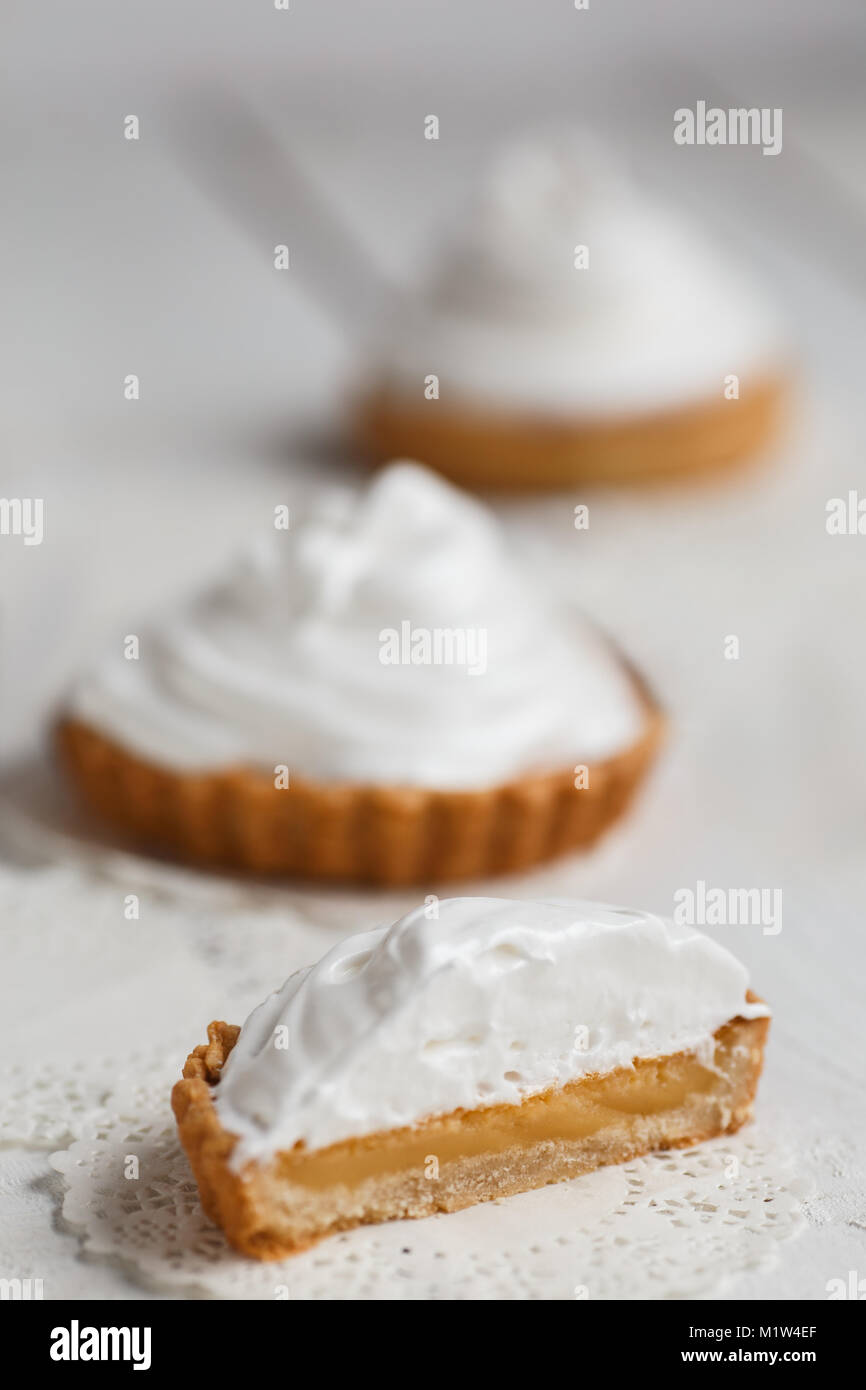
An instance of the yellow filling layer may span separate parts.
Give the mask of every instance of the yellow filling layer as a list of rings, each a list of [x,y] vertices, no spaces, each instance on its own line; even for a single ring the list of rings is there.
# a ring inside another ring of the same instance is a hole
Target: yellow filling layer
[[[457,1111],[415,1126],[354,1139],[311,1152],[299,1148],[276,1156],[280,1174],[292,1183],[315,1189],[341,1185],[352,1186],[369,1178],[397,1172],[424,1172],[433,1156],[441,1166],[453,1160],[487,1154],[494,1155],[515,1147],[528,1149],[541,1141],[577,1140],[598,1135],[627,1115],[646,1116],[674,1112],[691,1097],[730,1090],[723,1070],[731,1055],[725,1045],[727,1026],[718,1033],[713,1069],[701,1062],[694,1055],[681,1053],[665,1058],[637,1059],[633,1068],[620,1068],[603,1075],[592,1075],[533,1096],[518,1105],[500,1105],[469,1111]]]

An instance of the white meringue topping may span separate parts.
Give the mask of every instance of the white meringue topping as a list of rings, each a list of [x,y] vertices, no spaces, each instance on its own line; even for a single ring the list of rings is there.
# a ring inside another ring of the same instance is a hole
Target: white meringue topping
[[[616,164],[610,153],[586,136],[571,132],[545,141],[524,140],[504,152],[441,253],[424,294],[388,330],[376,353],[381,376],[390,388],[415,396],[424,409],[424,379],[438,375],[442,408],[453,402],[586,416],[655,411],[700,399],[722,400],[726,375],[736,374],[744,381],[778,369],[781,334],[761,295],[688,222],[647,195]]]
[[[526,771],[562,768],[609,756],[639,739],[645,716],[631,678],[607,643],[577,615],[563,613],[518,565],[489,511],[418,465],[398,464],[379,474],[360,495],[349,490],[326,493],[311,516],[248,559],[229,580],[141,635],[139,660],[127,661],[119,650],[73,693],[70,712],[149,760],[174,769],[205,770],[241,765],[334,781],[458,789],[496,784]]]
[[[585,1075],[631,1065],[634,1059],[686,1051],[711,1052],[713,1033],[731,1018],[767,1016],[766,1005],[746,1002],[747,971],[725,948],[695,930],[643,912],[588,903],[540,902],[455,897],[415,910],[390,927],[347,938],[312,967],[295,974],[247,1018],[215,1093],[222,1126],[240,1138],[234,1162],[267,1157],[300,1141],[314,1149],[354,1137],[405,1126],[458,1109],[519,1102],[527,1096]]]

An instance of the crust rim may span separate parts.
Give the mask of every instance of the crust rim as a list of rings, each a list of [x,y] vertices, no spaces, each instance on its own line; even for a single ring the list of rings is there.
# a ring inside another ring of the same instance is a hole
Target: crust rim
[[[269,775],[245,768],[198,774],[173,771],[145,761],[86,723],[66,716],[55,730],[61,759],[79,792],[92,810],[142,843],[194,864],[303,879],[398,886],[489,877],[518,872],[570,851],[590,846],[624,813],[656,757],[667,721],[647,684],[628,667],[645,712],[643,732],[634,745],[588,768],[588,786],[576,790],[574,768],[524,776],[488,789],[460,791],[318,782],[292,777],[289,788],[277,790]]]
[[[420,406],[383,383],[356,401],[354,415],[357,433],[375,467],[394,457],[416,457],[458,485],[482,490],[529,493],[556,490],[578,484],[661,485],[713,475],[728,468],[745,465],[777,437],[791,384],[788,375],[780,371],[761,377],[736,401],[706,399],[620,418],[600,416],[561,419],[529,410],[518,413],[470,403],[423,402]]]

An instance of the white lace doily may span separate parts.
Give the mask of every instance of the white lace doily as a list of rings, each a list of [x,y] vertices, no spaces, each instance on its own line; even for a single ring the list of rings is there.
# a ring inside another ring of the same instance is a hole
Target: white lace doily
[[[123,1086],[104,1100],[102,1118],[91,1116],[88,1133],[51,1159],[68,1184],[62,1215],[89,1257],[116,1261],[157,1291],[228,1298],[379,1299],[514,1299],[699,1298],[716,1294],[731,1278],[773,1265],[781,1243],[800,1230],[803,1183],[796,1175],[793,1154],[754,1127],[743,1134],[685,1151],[656,1155],[549,1188],[455,1214],[356,1230],[323,1242],[312,1250],[281,1263],[262,1265],[235,1254],[205,1217],[168,1108],[168,1089],[177,1069],[165,1066],[161,1084]],[[125,1177],[132,1157],[137,1161],[137,1177]]]
[[[805,1184],[792,1149],[780,1139],[768,1118],[735,1138],[590,1174],[576,1181],[461,1213],[350,1232],[280,1265],[261,1265],[234,1254],[203,1215],[192,1176],[178,1143],[168,1096],[188,1050],[203,1039],[209,1018],[237,1021],[293,969],[316,958],[347,929],[347,916],[358,915],[357,928],[397,914],[384,900],[280,891],[205,879],[202,890],[129,860],[113,862],[109,873],[67,865],[0,873],[0,914],[17,924],[4,959],[4,1008],[18,1054],[0,1063],[0,1143],[60,1151],[51,1160],[66,1181],[63,1222],[86,1256],[122,1270],[140,1286],[180,1296],[410,1299],[716,1297],[731,1280],[779,1260],[779,1244],[799,1231]],[[139,918],[127,921],[123,908],[129,892],[139,896]],[[129,1156],[138,1160],[138,1178],[126,1178]]]

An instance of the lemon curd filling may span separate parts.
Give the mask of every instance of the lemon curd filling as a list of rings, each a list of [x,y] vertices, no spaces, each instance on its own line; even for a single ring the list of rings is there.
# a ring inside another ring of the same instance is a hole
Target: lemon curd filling
[[[441,1167],[454,1160],[530,1149],[541,1143],[581,1140],[603,1135],[606,1129],[622,1129],[624,1117],[662,1116],[676,1111],[698,1096],[723,1095],[730,1087],[727,1072],[731,1059],[727,1028],[719,1031],[711,1063],[687,1052],[655,1059],[637,1059],[632,1068],[619,1068],[603,1075],[595,1075],[531,1096],[519,1105],[498,1105],[472,1110],[462,1110],[424,1121],[418,1126],[369,1135],[310,1152],[299,1146],[276,1157],[280,1175],[295,1184],[314,1189],[357,1185],[367,1179],[397,1173],[420,1173],[430,1170],[431,1158]]]

